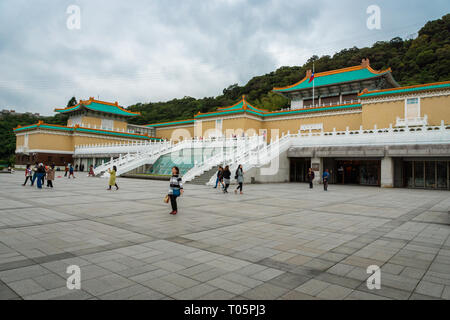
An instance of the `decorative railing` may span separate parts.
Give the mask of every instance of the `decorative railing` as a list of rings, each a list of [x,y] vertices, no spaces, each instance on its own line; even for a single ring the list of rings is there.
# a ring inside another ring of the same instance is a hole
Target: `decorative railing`
[[[396,120],[396,125],[397,127],[416,126],[424,126],[428,125],[428,118],[426,114],[424,117],[406,118],[401,118],[397,117]]]

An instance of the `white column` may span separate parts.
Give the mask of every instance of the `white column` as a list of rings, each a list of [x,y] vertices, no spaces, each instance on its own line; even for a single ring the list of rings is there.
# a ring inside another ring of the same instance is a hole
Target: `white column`
[[[313,158],[311,158],[311,167],[313,168],[315,176],[314,183],[317,184],[321,183],[322,179],[321,179],[323,172],[323,158],[319,158],[315,157]]]
[[[384,157],[381,161],[381,187],[384,188],[393,188],[394,184],[394,162],[393,158],[389,157]]]

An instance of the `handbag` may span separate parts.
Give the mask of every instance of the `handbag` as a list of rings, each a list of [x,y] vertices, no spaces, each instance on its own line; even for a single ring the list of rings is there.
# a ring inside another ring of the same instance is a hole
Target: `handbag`
[[[181,195],[180,189],[173,189],[173,196],[177,197]]]
[[[167,203],[169,202],[169,195],[166,195],[164,198],[164,202]]]

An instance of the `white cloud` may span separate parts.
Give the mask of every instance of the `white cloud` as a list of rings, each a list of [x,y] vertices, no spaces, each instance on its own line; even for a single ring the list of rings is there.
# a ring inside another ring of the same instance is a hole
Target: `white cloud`
[[[187,95],[197,97],[216,96],[228,85],[238,82],[242,85],[254,76],[264,74],[284,65],[301,65],[312,55],[332,54],[346,47],[369,45],[378,40],[388,40],[397,35],[404,36],[416,31],[428,20],[439,18],[450,9],[449,1],[435,0],[433,5],[415,1],[377,1],[382,9],[382,31],[369,31],[366,27],[366,9],[373,1],[294,0],[290,1],[274,0],[176,0],[94,1],[82,0],[62,1],[38,0],[33,2],[22,0],[5,0],[0,3],[0,107],[13,104],[19,110],[52,114],[54,107],[64,106],[73,94],[79,99],[93,96],[127,105],[142,102],[166,100]],[[67,8],[71,3],[81,7],[81,30],[68,30],[66,26]]]

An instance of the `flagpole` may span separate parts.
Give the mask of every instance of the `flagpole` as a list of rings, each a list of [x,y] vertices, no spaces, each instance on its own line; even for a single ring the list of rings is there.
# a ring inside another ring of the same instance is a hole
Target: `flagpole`
[[[313,63],[313,106],[311,107],[315,107],[315,73],[314,75],[315,71],[314,62]]]

